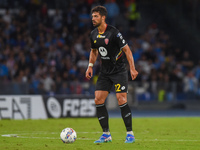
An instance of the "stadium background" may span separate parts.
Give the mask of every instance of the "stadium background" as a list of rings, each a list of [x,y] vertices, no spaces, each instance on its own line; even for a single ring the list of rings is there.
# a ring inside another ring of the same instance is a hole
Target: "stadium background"
[[[92,7],[100,4],[105,6],[108,10],[107,23],[114,25],[118,28],[131,47],[135,61],[136,68],[139,74],[135,81],[131,81],[129,76],[129,86],[128,101],[134,113],[139,116],[158,115],[162,114],[174,116],[179,115],[199,116],[200,104],[200,60],[199,62],[200,53],[199,49],[200,45],[200,8],[200,2],[196,0],[192,1],[186,0],[154,0],[150,1],[146,0],[104,0],[100,1],[96,0],[14,0],[0,0],[0,94],[0,118],[14,118],[18,116],[21,118],[31,118],[31,113],[33,108],[38,109],[29,104],[34,102],[34,95],[40,95],[39,99],[46,104],[43,109],[46,109],[48,117],[77,117],[82,116],[90,117],[95,114],[93,110],[94,104],[86,105],[94,96],[94,88],[99,70],[100,60],[99,58],[94,66],[94,77],[90,81],[85,78],[85,71],[87,67],[90,48],[89,34],[93,28],[91,22],[90,11]],[[111,92],[106,103],[113,117],[119,109],[118,108],[115,93]],[[61,113],[63,110],[68,111],[65,115]],[[63,108],[64,101],[66,106],[70,107]],[[52,115],[49,110],[53,111]],[[73,106],[70,102],[74,102]]]

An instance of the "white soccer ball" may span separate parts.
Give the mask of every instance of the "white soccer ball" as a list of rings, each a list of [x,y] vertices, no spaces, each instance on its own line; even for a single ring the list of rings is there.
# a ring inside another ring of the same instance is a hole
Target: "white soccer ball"
[[[75,142],[76,138],[77,138],[77,134],[76,134],[75,130],[74,130],[71,128],[65,128],[65,130],[64,128],[60,134],[60,137],[64,144],[65,143],[71,143]]]

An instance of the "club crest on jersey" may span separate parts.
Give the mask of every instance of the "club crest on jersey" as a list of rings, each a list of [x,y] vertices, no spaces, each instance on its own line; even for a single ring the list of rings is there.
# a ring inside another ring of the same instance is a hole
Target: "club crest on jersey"
[[[107,37],[105,40],[105,44],[107,45],[109,43],[109,39]]]

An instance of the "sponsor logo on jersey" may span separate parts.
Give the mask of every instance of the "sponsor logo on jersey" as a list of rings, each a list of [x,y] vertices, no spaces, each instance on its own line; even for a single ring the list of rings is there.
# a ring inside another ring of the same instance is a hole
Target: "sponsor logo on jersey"
[[[98,36],[97,34],[97,38],[105,38],[107,36],[103,36],[99,34]]]
[[[99,47],[99,52],[101,55],[101,56],[105,57],[106,56],[108,52],[107,52],[106,48],[102,47]]]
[[[109,43],[109,39],[107,37],[105,40],[105,44],[107,45]]]
[[[107,59],[110,59],[110,57],[102,57],[100,58],[105,60]]]
[[[104,59],[105,60],[105,59],[110,59],[110,57],[107,56],[108,53],[107,51],[106,48],[103,47],[99,47],[99,52],[101,54],[101,59]],[[107,57],[106,57],[107,56]]]

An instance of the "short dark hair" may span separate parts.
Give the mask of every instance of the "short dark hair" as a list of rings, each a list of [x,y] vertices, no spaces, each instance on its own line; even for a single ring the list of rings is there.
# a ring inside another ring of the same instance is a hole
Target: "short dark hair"
[[[100,6],[94,6],[96,7],[92,8],[91,13],[95,12],[99,12],[100,15],[103,16],[107,17],[107,10],[104,6],[98,5]]]

